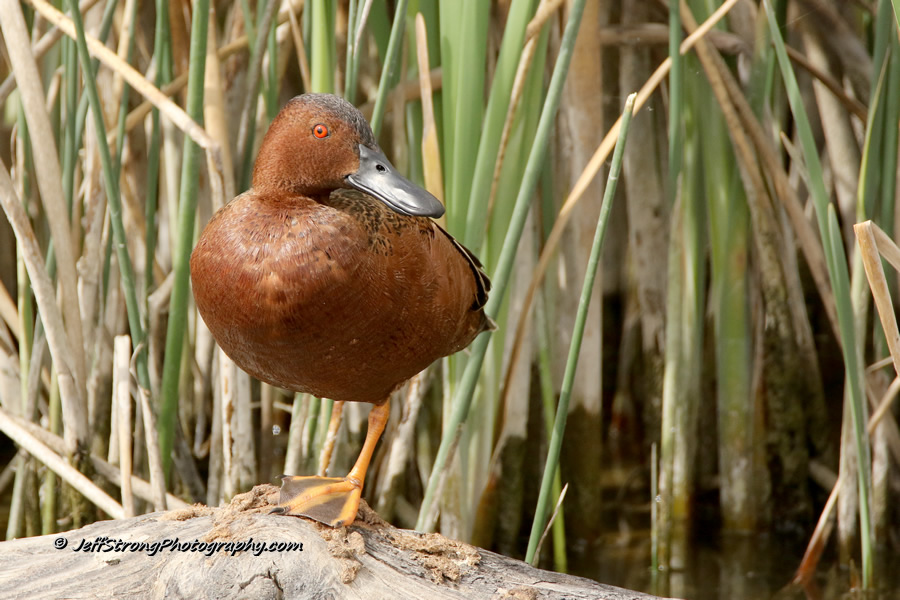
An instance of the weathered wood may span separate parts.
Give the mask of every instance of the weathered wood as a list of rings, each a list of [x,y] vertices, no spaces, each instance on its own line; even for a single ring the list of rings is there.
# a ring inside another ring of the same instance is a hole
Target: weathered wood
[[[43,598],[313,598],[340,598],[374,600],[382,598],[487,599],[589,598],[615,600],[653,600],[650,596],[575,577],[539,570],[522,562],[433,534],[423,534],[395,528],[384,522],[364,504],[353,527],[334,530],[303,519],[267,514],[277,499],[278,488],[264,484],[236,497],[229,506],[214,509],[200,505],[121,520],[98,522],[76,531],[0,543],[0,597]],[[267,548],[272,543],[294,543],[295,550]],[[252,549],[236,550],[241,543],[253,543]]]

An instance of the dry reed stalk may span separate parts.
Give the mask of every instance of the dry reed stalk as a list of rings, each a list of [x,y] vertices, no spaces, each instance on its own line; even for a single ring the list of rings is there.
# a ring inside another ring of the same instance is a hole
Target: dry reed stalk
[[[857,237],[865,270],[883,328],[896,373],[900,376],[900,334],[887,282],[881,260],[882,255],[895,267],[900,271],[900,249],[873,221],[869,220],[853,226]]]
[[[217,354],[219,361],[219,368],[221,403],[222,442],[224,479],[222,489],[222,499],[228,501],[234,496],[238,487],[235,475],[236,471],[233,464],[233,456],[232,447],[233,435],[232,418],[235,411],[235,387],[237,382],[235,381],[236,367],[229,357],[219,348]]]
[[[420,93],[422,103],[423,125],[421,147],[425,185],[427,190],[444,203],[444,187],[436,125],[434,116],[433,93],[431,82],[427,41],[427,33],[424,18],[419,12],[416,16],[416,46]]]
[[[31,455],[58,475],[92,503],[115,519],[125,518],[125,511],[122,506],[86,477],[67,463],[64,459],[35,437],[14,420],[10,416],[6,411],[0,409],[0,430]]]
[[[131,483],[132,467],[132,408],[130,372],[131,338],[126,335],[115,336],[114,348],[113,401],[117,408],[117,417],[113,425],[118,431],[119,462],[121,482],[121,490],[122,504],[126,518],[135,516],[135,509]]]
[[[0,201],[15,234],[21,245],[23,258],[30,278],[36,302],[41,315],[52,357],[57,370],[64,417],[67,424],[65,435],[68,453],[74,453],[80,443],[87,442],[87,415],[80,389],[76,382],[72,367],[73,351],[63,323],[63,317],[56,303],[54,286],[48,274],[33,230],[4,164],[0,161]]]
[[[77,272],[75,268],[75,249],[62,186],[62,174],[49,114],[46,109],[46,102],[41,75],[36,60],[31,52],[31,45],[21,6],[16,0],[4,0],[0,7],[0,24],[12,66],[15,73],[31,138],[40,142],[32,144],[33,162],[41,198],[55,243],[61,292],[60,301],[71,352],[69,359],[80,404],[86,378],[81,317],[77,291]],[[84,407],[79,407],[67,422],[76,430],[78,442],[85,442],[87,435],[86,414],[83,421],[79,414]]]

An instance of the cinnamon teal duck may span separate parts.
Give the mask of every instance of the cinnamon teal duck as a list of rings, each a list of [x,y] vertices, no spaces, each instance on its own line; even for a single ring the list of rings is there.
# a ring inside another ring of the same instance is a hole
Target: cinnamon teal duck
[[[307,94],[293,98],[275,118],[263,140],[253,170],[252,187],[217,212],[204,229],[191,257],[191,281],[198,311],[219,345],[237,365],[257,379],[282,388],[334,400],[372,403],[366,438],[357,462],[346,477],[284,477],[277,512],[305,516],[335,527],[354,521],[368,465],[388,419],[390,394],[434,361],[463,349],[480,333],[493,326],[483,309],[491,285],[476,257],[430,219],[442,216],[444,208],[433,195],[401,176],[383,154],[362,114],[348,102],[329,94]]]

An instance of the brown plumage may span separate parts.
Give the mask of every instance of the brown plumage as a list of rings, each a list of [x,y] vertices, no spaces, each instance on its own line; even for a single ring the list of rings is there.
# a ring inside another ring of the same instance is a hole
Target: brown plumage
[[[391,392],[437,359],[460,350],[493,324],[483,310],[490,284],[477,259],[427,216],[440,216],[444,209],[431,195],[399,176],[378,148],[367,122],[352,105],[334,96],[317,94],[295,97],[274,120],[263,141],[255,164],[252,188],[219,211],[206,226],[191,257],[191,274],[196,305],[215,339],[237,365],[259,379],[280,387],[341,401],[385,403]],[[336,524],[347,521],[349,508],[313,514],[285,498],[286,480],[281,498],[285,511]],[[353,471],[347,479],[303,478],[303,491],[353,479]],[[376,418],[387,420],[387,407]]]

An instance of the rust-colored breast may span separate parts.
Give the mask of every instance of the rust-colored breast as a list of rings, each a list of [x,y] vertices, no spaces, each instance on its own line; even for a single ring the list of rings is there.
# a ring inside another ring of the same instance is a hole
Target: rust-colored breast
[[[477,267],[459,246],[429,219],[398,215],[376,200],[356,191],[338,190],[322,201],[287,195],[256,195],[251,189],[218,212],[205,229],[190,260],[194,295],[201,315],[221,347],[244,370],[262,380],[284,388],[338,400],[380,403],[397,387],[437,359],[462,349],[490,324],[481,307],[486,291]]]

